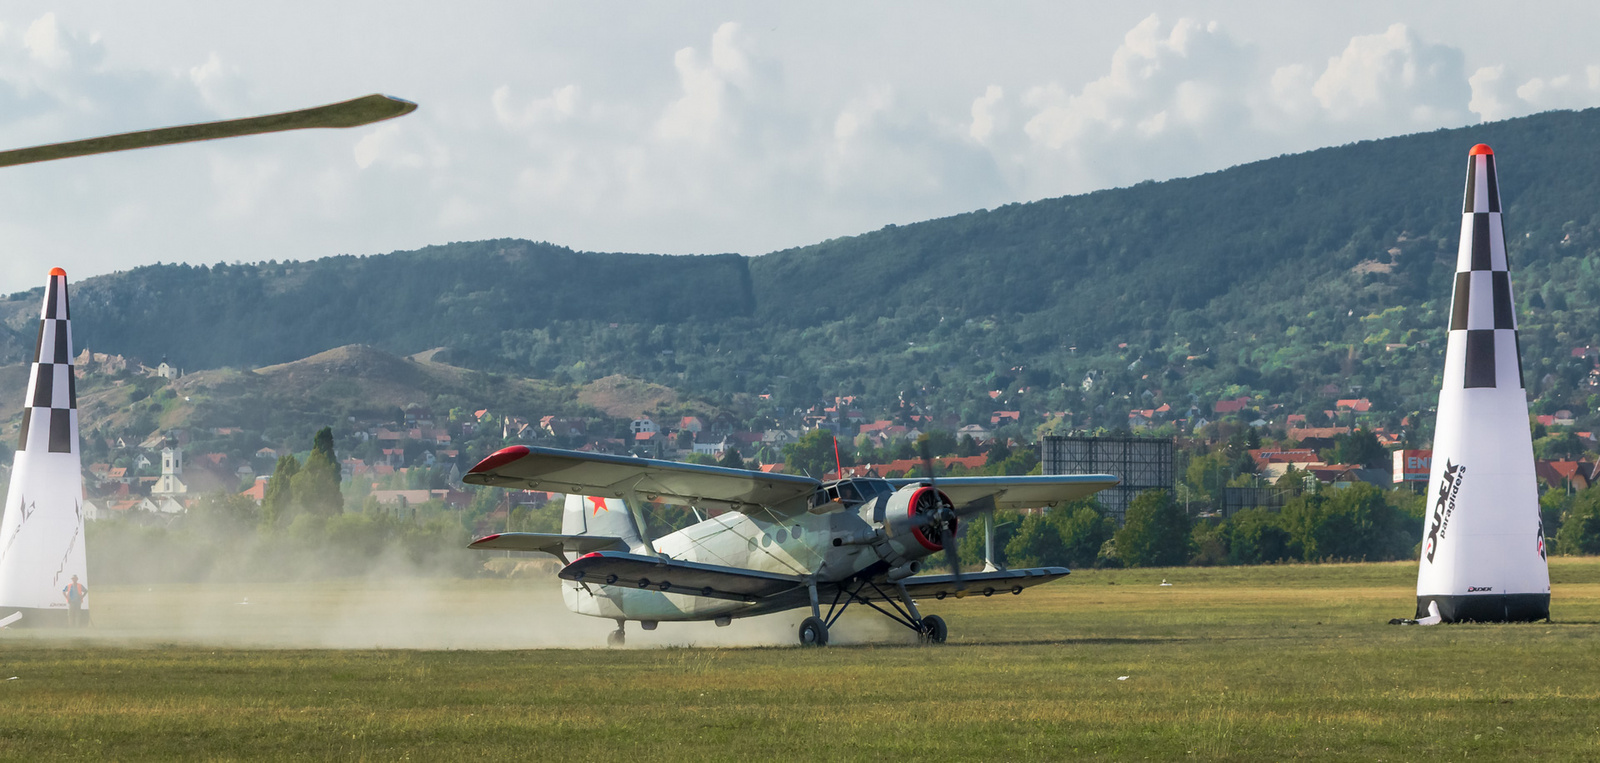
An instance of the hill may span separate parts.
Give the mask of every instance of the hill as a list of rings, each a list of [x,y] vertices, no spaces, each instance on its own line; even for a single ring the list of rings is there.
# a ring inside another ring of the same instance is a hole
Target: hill
[[[1544,413],[1562,406],[1589,415],[1587,363],[1572,361],[1571,348],[1598,344],[1600,221],[1588,201],[1600,195],[1600,155],[1587,149],[1600,131],[1600,110],[1549,113],[1503,122],[1367,142],[1280,157],[1195,177],[983,210],[749,258],[582,253],[549,244],[504,240],[451,244],[389,255],[215,266],[159,265],[81,281],[73,294],[78,344],[201,369],[278,363],[358,342],[398,355],[446,346],[436,357],[460,367],[579,385],[618,373],[723,403],[767,392],[773,414],[808,404],[824,393],[854,393],[881,409],[907,404],[983,422],[995,408],[1023,410],[1033,424],[1047,411],[1071,411],[1078,426],[1123,425],[1129,408],[1168,402],[1180,409],[1240,394],[1314,414],[1357,388],[1392,420],[1433,405],[1456,242],[1466,148],[1487,141],[1498,153],[1529,389]],[[0,351],[15,359],[29,344],[39,291],[0,300]]]

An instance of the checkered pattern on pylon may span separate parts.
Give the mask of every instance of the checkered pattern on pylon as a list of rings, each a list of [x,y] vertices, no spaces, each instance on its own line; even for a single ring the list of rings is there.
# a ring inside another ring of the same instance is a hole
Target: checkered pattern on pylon
[[[1493,154],[1477,154],[1469,157],[1461,238],[1449,326],[1452,345],[1457,340],[1456,332],[1463,332],[1465,359],[1461,381],[1463,388],[1473,388],[1524,387],[1520,358],[1520,345],[1501,217],[1501,209]]]
[[[76,442],[74,435],[76,412],[75,377],[72,364],[72,347],[66,276],[51,275],[41,316],[36,349],[21,426],[18,451],[28,450],[30,429],[37,423],[48,427],[48,453],[72,453]]]

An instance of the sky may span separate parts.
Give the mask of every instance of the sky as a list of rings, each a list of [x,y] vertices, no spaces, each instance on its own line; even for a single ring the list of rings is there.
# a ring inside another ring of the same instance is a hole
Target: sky
[[[80,278],[157,262],[208,264],[382,253],[449,242],[514,237],[597,251],[758,254],[971,210],[1209,172],[1284,153],[1600,103],[1600,4],[1348,1],[1344,3],[811,2],[807,3],[437,2],[40,2],[12,0],[0,7],[0,147],[19,147],[146,128],[283,111],[380,92],[416,101],[416,113],[375,126],[262,136],[8,168],[0,188],[0,294],[41,286],[51,266]]]

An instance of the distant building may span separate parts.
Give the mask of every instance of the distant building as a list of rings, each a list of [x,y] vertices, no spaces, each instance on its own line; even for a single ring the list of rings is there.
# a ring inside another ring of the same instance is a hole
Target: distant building
[[[183,471],[183,453],[181,448],[173,447],[162,448],[161,455],[162,473],[151,490],[151,496],[162,496],[181,495],[188,493],[188,488],[182,479]]]

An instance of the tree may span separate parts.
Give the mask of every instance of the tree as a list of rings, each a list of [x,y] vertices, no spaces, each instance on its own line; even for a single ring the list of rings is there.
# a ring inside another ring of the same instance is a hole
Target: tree
[[[1226,529],[1229,562],[1236,564],[1258,564],[1282,561],[1299,557],[1300,553],[1289,530],[1284,526],[1282,514],[1261,508],[1252,508],[1239,511],[1229,518]]]
[[[1081,499],[1053,508],[1050,513],[1051,518],[1055,518],[1064,552],[1064,564],[1077,567],[1090,567],[1094,565],[1101,548],[1116,532],[1115,521],[1104,513],[1099,504],[1092,499]]]
[[[784,446],[784,461],[787,474],[802,474],[820,479],[835,468],[835,442],[832,433],[823,429],[816,429],[804,434],[798,441]]]
[[[1335,439],[1335,445],[1330,456],[1331,463],[1367,466],[1381,466],[1390,454],[1378,443],[1375,434],[1363,427],[1355,429],[1352,433],[1337,435]]]
[[[978,515],[963,523],[960,530],[959,555],[962,564],[969,567],[981,565],[984,561],[984,551],[985,535],[982,515]],[[1006,510],[995,510],[993,517],[995,562],[1003,566],[1008,564],[1007,547],[1021,525],[1022,517],[1018,512]]]
[[[1021,567],[1054,566],[1065,564],[1067,560],[1067,549],[1056,526],[1044,512],[1035,512],[1026,516],[1015,534],[1005,546],[1006,559],[1012,564]]]
[[[339,488],[341,476],[339,466],[333,451],[331,428],[324,427],[314,438],[313,448],[306,461],[290,481],[296,503],[307,512],[325,517],[339,515],[343,510],[343,496]]]
[[[252,533],[259,519],[259,509],[249,497],[229,492],[219,492],[202,497],[185,516],[185,520],[202,531],[209,540],[224,542]]]
[[[1185,564],[1193,552],[1192,530],[1189,518],[1166,490],[1149,490],[1138,495],[1128,507],[1124,526],[1114,536],[1116,550],[1122,561],[1130,566],[1171,566]]]
[[[1556,551],[1561,554],[1578,555],[1591,555],[1600,554],[1600,488],[1589,488],[1575,495],[1566,512],[1556,536]]]
[[[1419,538],[1421,530],[1386,500],[1383,492],[1370,484],[1356,483],[1347,488],[1322,490],[1292,499],[1284,508],[1284,521],[1307,562],[1334,559],[1379,561],[1406,558]]]
[[[331,427],[324,427],[315,434],[313,440],[312,455],[320,453],[325,456],[328,462],[335,465],[333,475],[336,486],[342,481],[342,473],[337,467],[338,461],[334,448],[333,436]]]
[[[931,430],[919,436],[916,442],[919,453],[925,444],[928,451],[932,456],[943,456],[955,453],[958,447],[956,438],[952,433],[941,430]]]
[[[1557,536],[1566,512],[1571,506],[1575,497],[1563,486],[1550,488],[1541,496],[1539,501],[1543,534],[1546,538],[1553,539]]]
[[[721,457],[717,462],[720,466],[737,469],[744,468],[744,461],[738,449],[730,447],[725,449]]]
[[[261,511],[262,523],[267,527],[275,527],[287,520],[294,502],[291,480],[298,473],[300,465],[297,459],[290,453],[279,457],[265,490]]]
[[[1232,471],[1224,454],[1220,451],[1192,457],[1185,472],[1186,481],[1199,493],[1213,500],[1220,498],[1223,488],[1232,475]]]

